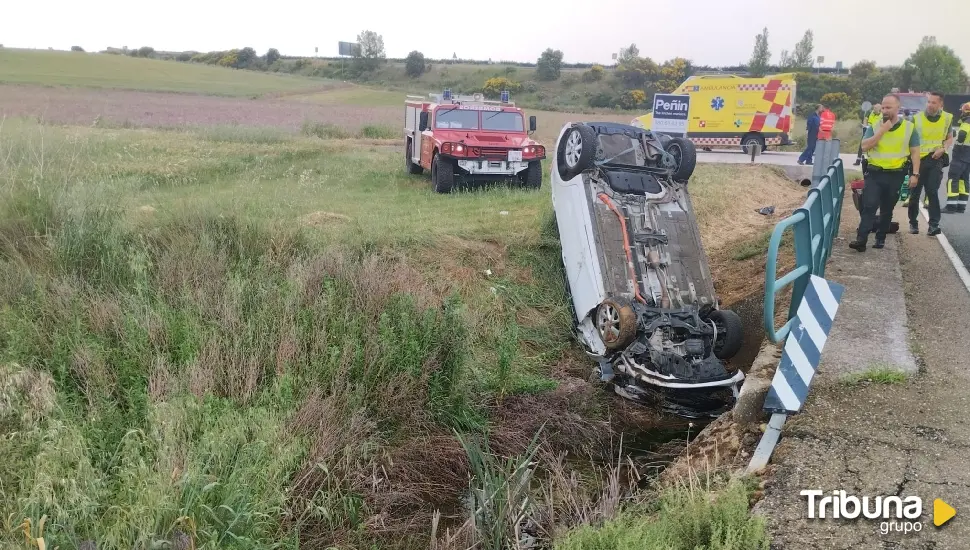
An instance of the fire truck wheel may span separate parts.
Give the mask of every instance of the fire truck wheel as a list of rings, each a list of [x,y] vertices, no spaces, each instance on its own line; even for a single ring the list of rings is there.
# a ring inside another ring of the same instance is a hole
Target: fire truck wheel
[[[432,178],[434,189],[437,193],[450,193],[454,183],[454,168],[452,163],[448,159],[444,159],[437,154],[432,161]]]
[[[542,171],[541,162],[537,161],[529,162],[529,165],[527,169],[519,174],[520,182],[520,186],[531,189],[538,189],[541,187],[542,179]]]
[[[738,314],[731,310],[724,309],[713,311],[708,318],[710,322],[714,323],[717,330],[717,337],[714,343],[714,353],[717,358],[724,360],[730,359],[739,352],[742,345],[743,333],[743,324]]]
[[[412,152],[412,141],[408,139],[406,150],[405,162],[408,173],[413,174],[421,174],[423,171],[423,167],[418,164],[414,164],[412,160],[413,157]]]
[[[672,137],[669,142],[664,145],[665,150],[676,158],[676,167],[673,176],[674,181],[687,181],[691,176],[696,166],[697,155],[695,146],[690,140],[680,137]]]
[[[560,176],[565,180],[570,180],[592,166],[597,146],[597,138],[593,129],[584,124],[577,124],[565,132],[558,145],[557,162]]]

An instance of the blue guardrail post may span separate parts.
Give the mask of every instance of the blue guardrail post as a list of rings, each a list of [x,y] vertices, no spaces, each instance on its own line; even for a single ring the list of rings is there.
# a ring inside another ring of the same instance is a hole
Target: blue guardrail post
[[[766,262],[764,314],[764,326],[769,340],[776,344],[784,340],[783,354],[762,408],[772,414],[765,432],[748,466],[748,472],[755,472],[766,465],[780,436],[780,431],[788,416],[800,411],[808,396],[810,385],[820,363],[822,350],[826,342],[845,288],[824,278],[826,265],[831,255],[835,237],[838,233],[846,185],[841,158],[836,158],[819,181],[810,191],[803,206],[777,224],[769,241]],[[791,227],[794,238],[795,268],[780,278],[777,273],[778,254],[784,232]],[[776,331],[774,327],[775,297],[787,285],[792,285],[792,295],[786,323]]]
[[[789,415],[799,412],[807,399],[810,385],[819,365],[822,351],[832,327],[844,290],[843,286],[812,274],[786,339],[782,357],[767,394],[763,409],[772,413],[768,427],[753,455],[748,468],[749,473],[765,467],[778,440],[782,426]]]

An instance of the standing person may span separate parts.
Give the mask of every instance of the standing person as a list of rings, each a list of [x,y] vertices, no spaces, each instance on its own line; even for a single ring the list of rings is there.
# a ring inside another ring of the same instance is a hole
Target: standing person
[[[864,136],[866,129],[871,127],[873,128],[878,125],[878,121],[882,118],[881,106],[880,102],[873,105],[868,116],[864,119],[862,128]],[[861,143],[861,141],[858,149],[857,158],[854,165],[860,165],[863,158],[863,153]]]
[[[883,248],[892,220],[894,206],[898,199],[901,186],[909,168],[908,163],[913,163],[911,181],[919,179],[920,161],[920,139],[914,123],[899,116],[900,98],[895,94],[889,94],[882,101],[883,118],[879,126],[867,130],[861,145],[868,156],[862,199],[861,218],[857,231],[857,238],[848,245],[858,252],[865,252],[869,235],[875,221],[877,209],[880,213],[874,248]]]
[[[908,208],[910,234],[919,234],[918,223],[920,192],[925,189],[929,205],[928,235],[932,236],[940,233],[939,223],[941,218],[939,195],[939,188],[942,183],[944,165],[948,159],[944,158],[953,141],[953,136],[950,130],[952,123],[952,114],[943,111],[943,94],[936,92],[930,92],[925,110],[916,114],[913,121],[920,138],[920,167],[921,176],[916,180],[911,179],[909,183],[910,197]]]
[[[806,119],[806,148],[798,159],[798,165],[809,164],[813,164],[813,159],[818,137],[820,125],[820,114],[824,106],[818,105],[813,113]]]
[[[949,179],[947,187],[947,206],[951,206],[951,201],[955,203],[956,211],[961,213],[965,212],[968,200],[968,185],[970,185],[970,102],[961,105],[960,123],[956,131],[956,137],[952,152],[952,159],[949,169]]]
[[[819,115],[820,117],[820,124],[818,138],[822,140],[831,140],[833,136],[833,132],[836,120],[836,115],[831,110],[822,105],[822,109]]]

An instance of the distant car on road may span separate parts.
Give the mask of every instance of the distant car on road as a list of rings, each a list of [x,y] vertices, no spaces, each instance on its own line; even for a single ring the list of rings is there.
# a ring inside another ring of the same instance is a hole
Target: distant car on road
[[[742,371],[730,372],[725,364],[742,346],[742,322],[737,314],[719,306],[687,186],[696,164],[696,149],[690,141],[623,124],[599,122],[569,123],[560,130],[551,168],[552,196],[578,339],[588,354],[598,362],[600,375],[621,396],[689,417],[718,416],[733,405],[744,377]]]

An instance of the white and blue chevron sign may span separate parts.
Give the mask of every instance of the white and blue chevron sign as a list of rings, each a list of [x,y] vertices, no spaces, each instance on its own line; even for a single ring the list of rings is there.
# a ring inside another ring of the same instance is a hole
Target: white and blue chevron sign
[[[845,287],[815,275],[811,275],[785,343],[782,357],[765,400],[764,410],[774,413],[789,414],[799,412],[807,398],[809,387],[819,365],[822,351],[831,329]]]

